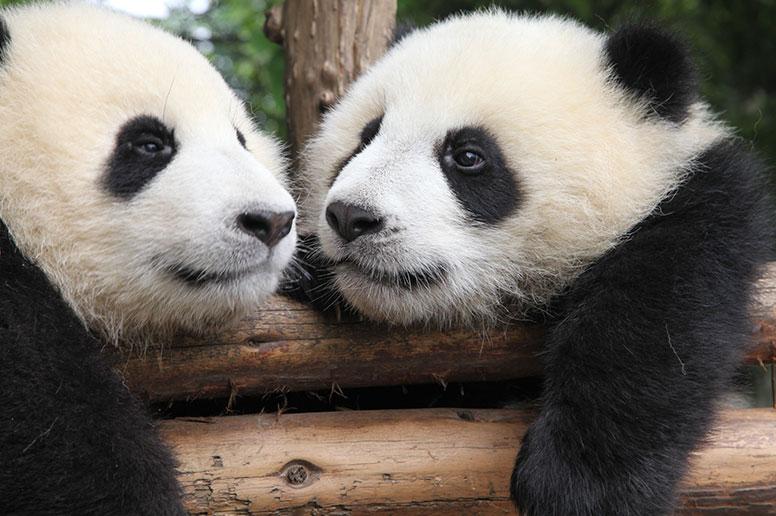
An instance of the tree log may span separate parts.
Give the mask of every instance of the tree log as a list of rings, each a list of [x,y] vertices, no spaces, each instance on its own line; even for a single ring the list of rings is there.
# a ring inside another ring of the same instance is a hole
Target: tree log
[[[508,498],[508,483],[521,438],[532,418],[531,412],[508,410],[423,409],[392,411],[364,411],[279,415],[260,415],[174,420],[162,423],[162,434],[172,446],[181,464],[179,477],[185,492],[185,502],[191,514],[268,514],[276,511],[312,514],[408,513],[413,514],[514,514]],[[769,409],[724,411],[704,448],[693,454],[691,471],[682,488],[680,514],[772,514],[776,503],[776,411]]]
[[[305,141],[316,130],[321,113],[333,105],[344,92],[347,85],[384,53],[392,37],[397,5],[396,0],[286,0],[282,7],[278,6],[268,11],[265,32],[270,40],[283,43],[286,62],[285,85],[289,139],[293,156],[298,157]]]
[[[149,347],[142,356],[128,354],[120,365],[127,382],[136,393],[151,401],[225,397],[235,394],[258,394],[278,390],[298,391],[329,389],[335,384],[342,388],[417,384],[435,382],[492,381],[541,375],[538,354],[541,350],[542,330],[537,326],[516,326],[483,334],[461,330],[438,332],[393,328],[355,320],[337,321],[300,304],[277,296],[231,331],[209,339],[184,338],[162,350]],[[772,265],[758,285],[759,308],[753,309],[753,338],[756,345],[747,356],[748,363],[768,363],[776,361],[776,263]]]

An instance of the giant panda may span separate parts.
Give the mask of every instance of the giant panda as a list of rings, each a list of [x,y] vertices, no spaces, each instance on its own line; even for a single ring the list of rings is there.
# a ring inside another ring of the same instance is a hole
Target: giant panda
[[[299,277],[301,294],[328,302],[327,285],[368,318],[404,325],[493,327],[506,321],[538,318],[546,322],[544,406],[522,442],[511,482],[512,496],[523,515],[653,515],[671,513],[689,454],[707,433],[719,395],[736,365],[749,333],[747,311],[752,283],[770,250],[770,217],[761,161],[713,114],[700,96],[691,56],[678,37],[654,25],[639,22],[605,35],[563,17],[514,14],[494,10],[457,16],[407,35],[346,91],[306,148],[299,188],[300,233],[308,235],[310,254],[300,260],[319,266],[318,277]]]
[[[1,10],[0,15],[0,394],[2,401],[0,432],[0,512],[7,514],[184,514],[172,456],[161,442],[142,405],[132,397],[103,349],[118,344],[140,348],[153,340],[163,342],[177,333],[206,334],[242,315],[274,290],[295,248],[295,205],[282,180],[284,161],[277,142],[257,132],[241,102],[204,57],[184,41],[129,17],[82,3],[52,3]]]

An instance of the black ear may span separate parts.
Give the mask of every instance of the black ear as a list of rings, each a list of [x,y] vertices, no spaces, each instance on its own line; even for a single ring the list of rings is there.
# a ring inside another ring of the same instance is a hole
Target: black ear
[[[697,76],[689,51],[677,36],[663,29],[649,25],[630,25],[620,29],[610,36],[606,43],[605,50],[614,73],[621,85],[643,99],[648,100],[650,108],[659,116],[673,122],[680,123],[686,118],[690,104],[697,98]]]
[[[416,30],[418,28],[412,21],[398,21],[395,26],[393,32],[392,39],[389,45],[390,49],[401,41],[407,36]]]

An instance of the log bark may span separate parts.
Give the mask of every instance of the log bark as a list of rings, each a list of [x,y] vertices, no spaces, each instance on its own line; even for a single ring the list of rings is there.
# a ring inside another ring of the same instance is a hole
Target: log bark
[[[492,381],[541,375],[541,367],[538,358],[542,341],[542,328],[535,326],[519,326],[482,333],[461,330],[438,332],[393,328],[355,320],[337,321],[300,304],[281,297],[275,297],[254,314],[229,331],[208,339],[183,338],[164,349],[149,348],[142,356],[126,355],[119,366],[132,390],[151,401],[227,397],[234,394],[258,394],[278,390],[296,391],[329,389],[335,384],[342,388],[415,384],[437,382]],[[758,286],[758,308],[753,309],[753,339],[756,345],[747,356],[748,363],[768,363],[776,361],[776,264],[772,264]]]
[[[306,140],[316,129],[322,112],[329,108],[344,92],[346,87],[386,50],[392,38],[397,6],[396,0],[286,0],[282,6],[275,7],[267,13],[265,32],[270,40],[283,43],[286,63],[285,86],[289,139],[293,156],[298,157]]]
[[[175,420],[162,423],[162,434],[172,446],[181,464],[179,477],[185,492],[185,502],[191,514],[269,514],[279,510],[283,513],[324,514],[406,513],[415,514],[514,514],[508,498],[508,483],[522,435],[533,417],[530,412],[509,410],[424,409],[420,410],[346,412],[280,415],[261,415]],[[769,409],[724,411],[704,448],[693,454],[691,471],[682,488],[680,514],[772,514],[776,503],[776,411]]]

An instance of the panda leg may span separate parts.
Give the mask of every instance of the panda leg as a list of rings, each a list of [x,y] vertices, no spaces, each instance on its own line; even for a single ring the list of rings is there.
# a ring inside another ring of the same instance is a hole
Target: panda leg
[[[152,515],[173,516],[185,514],[181,501],[181,490],[176,480],[174,459],[163,443],[141,403],[132,396],[101,350],[102,346],[84,327],[41,270],[22,255],[0,220],[0,401],[3,405],[0,426],[0,514]]]
[[[582,299],[548,335],[544,408],[524,439],[513,477],[513,494],[524,515],[623,514],[656,515],[670,513],[674,500],[674,487],[684,473],[687,456],[707,430],[712,414],[712,403],[731,370],[736,340],[745,342],[745,332],[726,329],[710,314],[696,319],[700,306],[647,307],[643,296],[653,293],[630,293],[621,285],[611,284]]]
[[[512,494],[523,515],[655,515],[671,513],[675,500],[677,484],[685,472],[688,456],[705,435],[713,419],[715,402],[731,377],[749,337],[748,299],[758,265],[767,257],[768,238],[763,189],[751,169],[759,166],[748,155],[728,145],[719,145],[699,157],[699,170],[669,199],[635,229],[629,238],[582,274],[561,301],[561,319],[547,332],[544,407],[525,437],[513,475]]]

